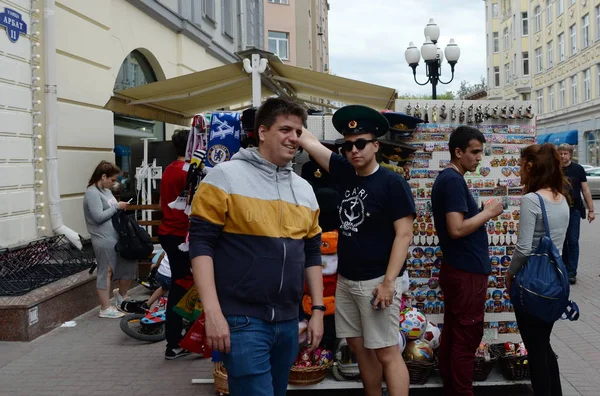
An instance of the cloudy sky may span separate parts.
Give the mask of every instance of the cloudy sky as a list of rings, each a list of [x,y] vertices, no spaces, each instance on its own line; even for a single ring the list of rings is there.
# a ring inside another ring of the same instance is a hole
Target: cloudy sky
[[[442,93],[449,89],[457,90],[462,79],[476,84],[486,73],[485,28],[485,5],[483,0],[330,0],[329,21],[329,42],[331,70],[336,75],[395,88],[402,94],[431,94],[431,84],[421,88],[414,82],[411,69],[405,61],[404,52],[412,40],[419,49],[424,41],[423,30],[430,18],[434,18],[441,31],[439,42],[442,51],[453,37],[461,50],[461,55],[455,69],[455,80],[449,85],[438,85],[438,93]],[[422,59],[416,73],[420,83],[425,80],[424,63]],[[442,80],[448,80],[450,76],[450,68],[445,60],[442,69]]]

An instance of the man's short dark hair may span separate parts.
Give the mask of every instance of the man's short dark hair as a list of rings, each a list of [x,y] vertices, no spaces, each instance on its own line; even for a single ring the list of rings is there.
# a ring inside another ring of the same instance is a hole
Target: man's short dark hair
[[[306,127],[307,119],[307,113],[306,109],[297,103],[281,98],[268,98],[257,110],[255,117],[255,133],[258,133],[259,127],[263,124],[266,128],[270,128],[274,124],[277,117],[281,115],[288,116],[297,116],[302,120],[302,124]]]
[[[189,135],[190,131],[186,129],[179,129],[174,132],[172,138],[172,142],[175,148],[178,157],[184,157],[187,145]]]
[[[477,129],[473,127],[467,126],[460,126],[451,133],[449,140],[449,150],[451,155],[451,159],[455,157],[455,149],[458,148],[462,151],[466,151],[467,148],[472,140],[477,140],[483,144],[487,142],[483,134]]]

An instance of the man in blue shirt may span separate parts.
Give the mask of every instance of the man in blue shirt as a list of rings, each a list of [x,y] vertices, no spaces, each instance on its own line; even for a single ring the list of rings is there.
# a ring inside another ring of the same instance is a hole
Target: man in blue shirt
[[[406,259],[411,238],[415,209],[411,191],[405,179],[378,164],[375,156],[380,146],[377,138],[386,134],[390,125],[383,115],[375,110],[364,106],[350,105],[337,110],[332,119],[334,126],[344,137],[341,146],[345,156],[333,153],[319,142],[310,132],[304,130],[300,138],[300,144],[319,165],[329,173],[340,196],[338,210],[340,222],[338,248],[338,274],[335,321],[337,337],[346,339],[357,359],[366,396],[381,396],[382,374],[385,378],[390,395],[408,395],[409,383],[408,373],[398,347],[399,340],[398,327],[402,288],[400,274]]]
[[[443,261],[440,273],[440,284],[445,296],[444,326],[439,353],[439,365],[446,395],[473,395],[472,383],[475,353],[483,335],[484,309],[488,284],[488,275],[491,271],[485,225],[490,219],[503,213],[502,203],[496,199],[488,200],[480,211],[463,177],[466,172],[476,170],[482,157],[485,138],[479,130],[466,126],[460,126],[450,135],[449,144],[451,159],[450,165],[439,174],[432,189],[432,206],[435,225],[443,254]]]

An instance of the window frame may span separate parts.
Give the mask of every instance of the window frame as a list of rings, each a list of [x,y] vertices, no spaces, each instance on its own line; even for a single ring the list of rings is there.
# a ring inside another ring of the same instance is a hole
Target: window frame
[[[523,52],[522,53],[522,72],[524,76],[529,76],[530,74],[530,65],[529,52],[527,51]]]
[[[493,54],[494,53],[499,53],[500,51],[500,43],[499,32],[493,32],[492,41]]]
[[[494,66],[493,70],[494,76],[494,87],[500,87],[501,83],[500,67],[498,66]]]
[[[275,40],[276,41],[276,45],[277,51],[271,51],[269,52],[273,52],[276,55],[282,60],[284,60],[289,61],[290,49],[289,41],[290,41],[290,32],[274,31],[269,30],[267,35],[268,43],[268,47],[270,51],[271,47],[271,40]],[[279,46],[282,41],[286,41],[286,55],[288,55],[284,58],[280,56],[279,52],[280,48]],[[271,33],[282,33],[286,35],[286,37],[284,38],[271,37]]]
[[[592,96],[591,79],[591,72],[590,68],[587,69],[583,71],[584,76],[583,87],[583,92],[584,96],[583,101],[587,101],[591,100]]]
[[[548,69],[553,67],[554,65],[554,56],[553,52],[554,44],[553,40],[550,40],[547,44],[547,65]]]
[[[522,36],[528,36],[529,26],[528,16],[528,12],[527,11],[523,11],[522,13],[521,11],[521,30]]]
[[[543,72],[543,56],[542,47],[539,47],[534,50],[535,66],[535,74],[537,74]]]
[[[541,6],[537,5],[534,9],[534,18],[533,16],[534,22],[534,32],[536,33],[542,30],[541,15],[542,11],[541,10]]]
[[[570,41],[570,56],[576,55],[577,51],[577,26],[578,25],[574,24],[569,27]]]
[[[565,34],[566,33],[562,32],[558,35],[557,45],[559,60],[558,64],[559,63],[565,61],[566,57],[565,40]]]
[[[578,78],[577,74],[574,74],[571,78],[571,105],[576,105],[579,103],[578,100]]]
[[[590,29],[589,17],[589,13],[587,13],[581,18],[582,20],[582,49],[587,48],[590,44],[589,27]]]

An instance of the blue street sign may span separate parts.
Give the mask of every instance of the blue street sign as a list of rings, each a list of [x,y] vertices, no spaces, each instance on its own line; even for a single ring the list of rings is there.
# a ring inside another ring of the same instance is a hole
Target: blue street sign
[[[27,34],[27,24],[23,20],[21,14],[9,8],[5,8],[4,12],[0,13],[0,26],[5,26],[10,42],[16,42],[19,38],[21,34]]]

